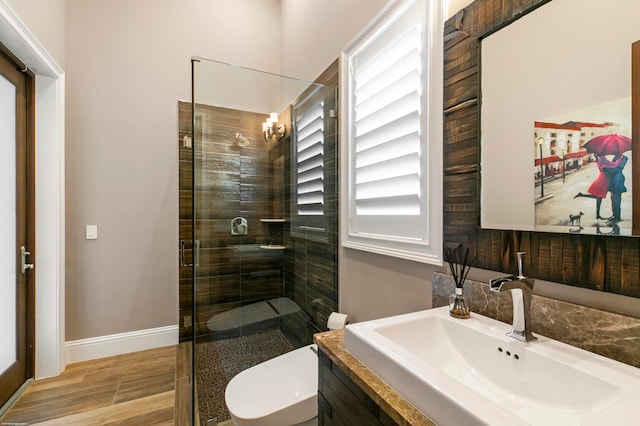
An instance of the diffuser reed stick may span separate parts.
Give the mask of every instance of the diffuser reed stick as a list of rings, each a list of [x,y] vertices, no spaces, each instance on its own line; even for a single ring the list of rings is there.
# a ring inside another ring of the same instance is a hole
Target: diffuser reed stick
[[[461,260],[458,254],[460,246],[456,248],[447,248],[445,252],[445,259],[449,265],[450,270],[457,288],[462,288],[463,286],[472,264],[475,262],[476,257],[468,264],[469,248],[467,248],[463,259]]]
[[[467,248],[463,257],[459,255],[460,245],[454,249],[448,247],[445,252],[445,259],[449,265],[450,271],[455,283],[455,293],[451,295],[449,301],[450,315],[456,318],[466,319],[470,317],[470,306],[466,298],[463,294],[463,286],[472,264],[468,263],[469,255],[469,248]],[[474,258],[471,263],[475,262],[475,256]]]

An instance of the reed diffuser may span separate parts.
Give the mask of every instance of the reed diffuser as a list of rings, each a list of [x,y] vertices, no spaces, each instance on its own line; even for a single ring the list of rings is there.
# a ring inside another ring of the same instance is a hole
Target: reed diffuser
[[[448,248],[445,252],[445,259],[448,264],[455,283],[455,292],[450,296],[449,305],[450,315],[455,318],[466,319],[470,317],[470,305],[467,298],[463,293],[463,286],[471,266],[468,262],[469,248],[467,248],[463,258],[459,254],[460,245],[454,249]]]

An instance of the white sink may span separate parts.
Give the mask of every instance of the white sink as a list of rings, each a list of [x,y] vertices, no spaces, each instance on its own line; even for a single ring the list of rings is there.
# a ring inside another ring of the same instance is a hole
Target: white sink
[[[640,369],[629,366],[539,335],[537,341],[526,343],[517,341],[504,334],[512,329],[510,325],[476,314],[465,320],[451,318],[446,307],[348,325],[345,330],[345,348],[398,392],[439,425],[589,425],[637,425],[640,400]]]

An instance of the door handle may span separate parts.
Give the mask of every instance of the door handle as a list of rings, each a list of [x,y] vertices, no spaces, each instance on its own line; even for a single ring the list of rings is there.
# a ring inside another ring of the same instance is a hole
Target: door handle
[[[192,257],[194,261],[193,263],[185,263],[185,244],[194,242],[191,240],[180,240],[180,267],[199,267],[200,247],[200,240],[195,240],[195,244],[192,245]]]
[[[32,263],[27,263],[27,258],[30,254],[30,252],[26,250],[25,246],[21,246],[21,270],[22,274],[26,274],[26,271],[30,269],[34,269],[34,264]]]

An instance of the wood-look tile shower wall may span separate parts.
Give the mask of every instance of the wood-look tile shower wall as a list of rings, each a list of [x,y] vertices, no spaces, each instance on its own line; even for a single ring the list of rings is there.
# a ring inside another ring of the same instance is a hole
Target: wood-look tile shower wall
[[[298,346],[311,343],[312,334],[326,329],[327,318],[332,311],[337,311],[338,303],[338,159],[338,127],[337,119],[329,117],[329,110],[337,111],[337,92],[339,81],[339,63],[337,59],[314,81],[334,89],[324,97],[325,124],[324,155],[324,231],[319,239],[317,233],[310,231],[305,235],[298,233],[291,234],[291,226],[303,225],[304,218],[300,218],[294,223],[287,221],[285,229],[285,295],[302,307],[306,315],[291,316],[284,319],[280,327],[288,339]],[[287,174],[285,194],[286,211],[289,215],[292,186],[290,175],[290,156],[291,150],[287,148],[286,165]]]
[[[282,255],[281,251],[265,251],[257,249],[242,251],[240,245],[267,243],[267,226],[259,220],[271,215],[269,179],[270,174],[269,147],[264,141],[260,126],[266,115],[203,105],[196,105],[196,128],[203,132],[196,136],[196,168],[195,183],[197,239],[200,243],[199,265],[197,269],[196,318],[192,316],[192,267],[181,267],[179,288],[180,304],[180,341],[188,340],[191,330],[185,327],[184,317],[192,317],[198,336],[208,335],[207,322],[214,314],[256,301],[277,297],[283,292]],[[186,241],[185,263],[192,263],[192,185],[192,148],[184,147],[183,138],[191,135],[191,103],[179,102],[179,235],[180,241]],[[248,235],[231,235],[231,220],[237,217],[245,217],[248,223]],[[236,141],[237,133],[249,139],[249,145],[240,147]]]

